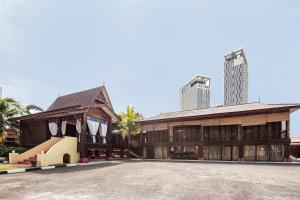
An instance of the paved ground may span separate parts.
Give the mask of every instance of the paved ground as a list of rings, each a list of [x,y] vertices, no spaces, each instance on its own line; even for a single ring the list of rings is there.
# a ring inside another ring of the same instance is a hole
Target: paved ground
[[[294,166],[251,165],[227,164],[187,163],[148,162],[129,162],[118,164],[105,164],[93,166],[66,168],[40,171],[28,173],[4,175],[0,175],[0,199],[45,199],[49,200],[54,199],[135,199],[160,199],[164,200],[169,199],[244,199],[300,199],[300,166]]]

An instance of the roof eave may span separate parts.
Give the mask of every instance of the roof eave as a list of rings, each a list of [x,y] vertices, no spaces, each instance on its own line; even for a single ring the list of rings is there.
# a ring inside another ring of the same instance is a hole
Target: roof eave
[[[19,117],[10,118],[9,120],[12,121],[20,121],[34,119],[38,119],[45,118],[45,116],[49,116],[50,119],[51,117],[51,116],[60,114],[64,113],[64,114],[77,112],[81,111],[82,113],[87,111],[84,108],[79,105],[77,106],[72,106],[70,107],[53,110],[45,111],[33,114],[21,116]],[[70,110],[71,109],[73,110]]]
[[[289,111],[290,113],[292,109],[297,110],[300,108],[300,105],[296,105],[294,106],[286,107],[272,108],[260,109],[256,110],[252,110],[233,112],[220,113],[204,115],[192,116],[176,117],[160,119],[151,119],[147,120],[147,119],[139,121],[138,123],[142,124],[146,124],[162,122],[171,122],[185,120],[196,120],[213,118],[218,117],[224,117],[240,115],[259,114],[264,114],[262,113],[271,112],[272,114],[272,111],[276,110],[279,112],[284,112]]]

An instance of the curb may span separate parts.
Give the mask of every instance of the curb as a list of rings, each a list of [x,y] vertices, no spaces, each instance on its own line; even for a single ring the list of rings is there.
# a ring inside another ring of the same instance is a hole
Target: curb
[[[46,170],[58,168],[70,167],[83,166],[88,166],[104,164],[109,163],[114,163],[110,161],[104,161],[106,162],[89,163],[82,163],[66,164],[62,164],[49,166],[43,167],[35,167],[24,169],[19,169],[3,171],[0,171],[0,175],[11,174],[20,173],[36,171],[41,170]]]
[[[45,170],[59,168],[67,167],[71,167],[80,166],[77,164],[61,164],[63,165],[58,165],[43,167],[35,167],[24,169],[19,169],[3,171],[0,171],[0,175],[9,174],[21,173],[28,172],[36,171],[41,170]]]

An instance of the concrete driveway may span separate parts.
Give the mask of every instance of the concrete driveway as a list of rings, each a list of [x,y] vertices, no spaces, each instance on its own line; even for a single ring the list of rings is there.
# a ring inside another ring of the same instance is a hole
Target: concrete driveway
[[[300,199],[300,166],[251,165],[227,164],[189,163],[159,162],[126,162],[118,164],[103,164],[95,166],[91,166],[67,168],[62,168],[28,173],[4,175],[0,176],[0,199],[45,199],[49,200],[54,199],[149,199],[262,199]]]

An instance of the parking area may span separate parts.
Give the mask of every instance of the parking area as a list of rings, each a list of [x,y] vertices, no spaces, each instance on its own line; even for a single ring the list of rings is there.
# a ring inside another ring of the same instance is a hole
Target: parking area
[[[90,199],[196,199],[300,199],[300,166],[262,165],[251,165],[204,163],[148,162],[121,162],[119,163],[103,164],[91,166],[63,168],[25,173],[4,175],[0,176],[0,199]]]

